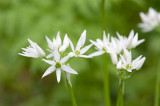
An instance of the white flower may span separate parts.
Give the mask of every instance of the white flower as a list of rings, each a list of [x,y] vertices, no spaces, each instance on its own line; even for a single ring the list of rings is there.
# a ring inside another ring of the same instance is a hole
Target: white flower
[[[58,48],[60,52],[61,50],[61,52],[65,51],[65,50],[69,45],[69,39],[66,33],[63,41],[63,45],[60,37],[60,32],[58,32],[56,38],[56,40],[54,37],[52,42],[46,35],[46,38],[49,48],[53,51]]]
[[[23,56],[36,58],[41,57],[45,57],[45,52],[36,44],[38,43],[32,42],[29,38],[28,41],[30,44],[30,46],[26,48],[22,48],[22,50],[25,50],[21,52],[23,53],[18,53],[18,54]]]
[[[117,53],[115,54],[119,54],[121,52],[124,47],[122,46],[124,46],[122,41],[118,40],[117,38],[111,37],[111,41],[109,46],[110,46],[111,49],[112,47],[112,52]]]
[[[90,40],[91,43],[96,46],[96,49],[99,50],[95,52],[89,55],[89,56],[94,57],[92,56],[97,56],[101,55],[105,53],[111,53],[112,50],[111,49],[109,46],[109,42],[110,44],[109,39],[110,35],[108,33],[108,38],[106,38],[106,35],[104,30],[103,32],[103,41],[99,39],[96,39],[96,42],[92,40]]]
[[[117,64],[118,63],[117,54],[119,54],[122,50],[124,47],[124,43],[123,45],[124,41],[123,43],[124,39],[122,41],[117,39],[118,38],[112,37],[111,38],[111,42],[109,44],[109,48],[111,48],[110,52],[111,50],[110,54],[111,58],[111,60],[113,64]]]
[[[124,69],[128,71],[128,72],[132,72],[132,70],[137,69],[135,70],[139,70],[142,66],[146,58],[144,56],[142,59],[142,55],[138,57],[134,60],[132,62],[131,50],[130,52],[126,49],[122,50],[124,51],[124,55],[122,55],[124,56],[120,55],[120,59],[118,63],[117,64],[117,69]]]
[[[60,32],[58,32],[56,38],[56,40],[54,37],[52,42],[46,35],[46,39],[47,41],[49,49],[50,48],[49,52],[50,50],[51,54],[48,55],[47,58],[53,57],[53,52],[52,54],[53,51],[58,48],[58,49],[60,52],[64,52],[69,45],[69,39],[66,33],[63,41],[63,45],[60,37]]]
[[[123,48],[127,48],[128,38],[125,36],[120,35],[118,32],[116,32],[118,37],[119,43],[120,41],[122,48],[121,46],[121,50]]]
[[[148,14],[144,14],[142,11],[140,14],[140,18],[141,16],[142,23],[139,23],[138,25],[142,30],[144,32],[149,32],[153,30],[153,29],[159,25],[160,25],[160,13],[159,13],[155,10],[153,8],[149,8],[149,10]]]
[[[57,49],[56,51],[55,49],[54,54],[54,59],[52,60],[53,61],[44,59],[42,60],[49,64],[53,66],[50,66],[43,75],[42,78],[46,76],[56,70],[57,81],[59,84],[61,77],[61,70],[66,71],[64,72],[75,74],[79,74],[69,66],[64,64],[66,63],[65,62],[68,60],[69,56],[67,56],[61,59],[60,55]]]
[[[117,69],[122,69],[122,61],[120,59],[116,66]]]
[[[113,52],[114,53],[110,53],[112,63],[115,64],[117,64],[118,60],[117,58],[117,54]]]
[[[119,39],[119,41],[120,43],[116,45],[121,45],[117,48],[121,48],[119,50],[120,52],[123,48],[127,48],[130,49],[134,48],[145,41],[144,39],[138,40],[138,34],[137,32],[134,36],[134,30],[130,30],[132,31],[130,32],[128,38],[121,36],[118,32],[117,35]]]
[[[73,51],[69,53],[69,56],[72,57],[79,57],[90,58],[90,57],[86,55],[82,55],[93,45],[91,44],[81,49],[81,46],[82,48],[84,44],[86,39],[86,30],[84,30],[84,31],[81,35],[81,37],[80,37],[76,46],[76,48],[75,50],[72,42],[70,39],[70,45],[72,50]]]

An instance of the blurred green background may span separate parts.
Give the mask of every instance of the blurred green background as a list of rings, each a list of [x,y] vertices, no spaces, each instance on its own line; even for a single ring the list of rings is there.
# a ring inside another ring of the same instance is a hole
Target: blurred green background
[[[47,53],[47,43],[45,39],[45,34],[50,38],[54,38],[59,30],[61,34],[62,39],[66,32],[75,45],[79,38],[79,37],[85,28],[87,31],[87,38],[86,45],[89,44],[89,39],[102,38],[102,25],[101,4],[101,0],[0,0],[0,106],[72,106],[68,90],[63,76],[59,85],[56,80],[56,76],[55,72],[42,79],[41,77],[49,65],[43,62],[39,59],[35,59],[19,56],[18,53],[21,52],[21,48],[28,46],[27,37],[38,43]],[[145,38],[146,40],[143,44],[139,45],[133,52],[134,56],[142,55],[146,56],[147,59],[142,69],[138,71],[130,78],[125,82],[125,89],[124,102],[125,106],[153,106],[154,100],[155,84],[157,72],[158,60],[157,56],[159,56],[160,34],[158,31],[153,31],[149,33],[142,33],[137,24],[141,22],[139,15],[139,11],[147,12],[149,7],[152,7],[158,11],[160,11],[160,0],[105,0],[105,23],[106,25],[105,30],[113,36],[116,36],[116,31],[123,35],[127,36],[132,28],[139,33],[139,39]],[[71,61],[71,66],[80,74],[71,76],[71,80],[76,99],[78,106],[104,106],[103,73],[103,55],[89,59],[78,58]],[[108,63],[111,98],[113,106],[115,106],[117,97],[118,87],[118,79],[116,71],[108,55]],[[88,52],[88,54],[95,51],[93,46]]]

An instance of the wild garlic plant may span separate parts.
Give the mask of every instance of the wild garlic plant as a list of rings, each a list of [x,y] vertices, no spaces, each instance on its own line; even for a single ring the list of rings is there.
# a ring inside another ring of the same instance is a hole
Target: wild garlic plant
[[[84,31],[81,35],[81,36],[78,41],[75,50],[73,44],[69,37],[68,38],[67,33],[64,38],[63,43],[62,43],[60,35],[60,32],[58,32],[56,38],[53,38],[53,40],[50,40],[46,35],[46,39],[48,44],[49,49],[47,50],[50,52],[47,56],[46,54],[38,45],[38,44],[34,42],[29,39],[28,40],[30,44],[30,46],[26,48],[22,48],[22,53],[17,53],[20,55],[28,57],[37,58],[41,58],[42,60],[43,61],[51,65],[45,72],[42,77],[42,78],[50,74],[55,71],[56,71],[57,81],[59,83],[61,79],[61,73],[62,71],[65,73],[68,87],[70,92],[71,98],[73,105],[73,106],[77,106],[73,93],[71,86],[72,87],[70,80],[70,74],[78,74],[74,69],[73,70],[69,64],[70,60],[76,57],[91,58],[91,56],[84,55],[92,45],[93,44],[91,44],[87,46],[83,47],[85,43],[86,39],[86,30],[84,30]],[[68,53],[65,53],[65,51],[70,45],[72,50],[72,51]],[[65,55],[66,54],[68,55]]]
[[[145,41],[144,39],[140,40],[138,40],[138,33],[134,34],[134,31],[132,30],[129,35],[128,38],[119,34],[117,31],[117,34],[118,38],[114,37],[111,37],[111,39],[109,33],[107,38],[104,30],[103,35],[103,40],[99,39],[96,39],[96,41],[90,40],[90,42],[94,45],[97,50],[97,51],[89,55],[90,56],[97,56],[101,55],[105,53],[107,53],[110,55],[112,62],[115,66],[117,70],[117,73],[119,77],[120,81],[120,85],[118,97],[117,102],[117,106],[123,106],[123,97],[124,83],[125,79],[129,78],[135,71],[135,70],[139,70],[142,66],[146,58],[144,56],[142,59],[142,55],[133,60],[132,59],[131,49],[135,48],[137,46]]]
[[[86,39],[86,30],[84,30],[84,31],[79,39],[75,49],[72,42],[66,34],[63,41],[63,45],[60,36],[60,32],[58,32],[56,37],[55,39],[54,37],[52,42],[46,35],[46,39],[48,44],[49,49],[47,50],[50,52],[47,56],[45,53],[37,44],[29,39],[28,40],[30,44],[30,46],[26,48],[22,48],[22,53],[19,53],[19,55],[36,58],[40,57],[45,62],[51,65],[46,71],[43,75],[42,78],[46,76],[55,71],[56,71],[57,81],[59,83],[61,79],[61,71],[65,72],[67,82],[71,97],[73,105],[75,106],[77,105],[75,101],[75,100],[71,86],[72,86],[70,80],[70,74],[78,74],[75,70],[70,67],[69,63],[71,59],[75,57],[92,58],[92,57],[101,55],[106,53],[110,54],[111,59],[113,64],[116,66],[118,75],[119,75],[120,81],[120,89],[117,103],[118,105],[123,104],[123,95],[124,83],[125,79],[130,77],[135,71],[133,70],[139,70],[142,66],[146,58],[144,56],[142,59],[142,55],[138,57],[134,60],[132,60],[131,49],[135,48],[135,47],[144,42],[144,39],[140,40],[138,40],[138,33],[134,34],[134,31],[132,30],[129,35],[128,38],[119,34],[117,31],[117,34],[118,38],[114,37],[110,37],[109,33],[107,38],[104,30],[103,35],[103,40],[99,39],[95,40],[97,41],[90,40],[91,44],[87,46],[83,47]],[[87,51],[92,45],[96,46],[97,51],[89,55],[84,55]],[[70,46],[72,51],[66,54],[65,56],[65,50]]]
[[[154,9],[150,7],[148,10],[148,13],[144,14],[146,13],[140,12],[140,17],[142,21],[143,22],[138,24],[138,25],[142,30],[142,32],[149,32],[154,31],[157,33],[154,33],[153,32],[152,37],[154,40],[149,44],[153,45],[154,48],[157,45],[154,45],[155,39],[159,38],[160,32],[160,12],[158,12]],[[160,104],[159,100],[160,98],[160,93],[159,95],[160,89],[160,69],[159,65],[160,61],[160,57],[159,56],[160,51],[159,47],[155,49],[152,49],[152,52],[155,53],[156,53],[156,58],[158,58],[159,60],[156,65],[157,74],[155,87],[155,99],[154,106],[159,106]],[[154,34],[155,37],[153,37]],[[160,39],[158,39],[159,41]]]

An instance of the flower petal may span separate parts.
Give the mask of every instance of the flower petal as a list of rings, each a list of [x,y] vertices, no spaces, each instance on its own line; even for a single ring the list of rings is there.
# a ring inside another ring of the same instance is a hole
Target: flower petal
[[[59,62],[60,60],[60,55],[57,48],[56,50],[55,48],[54,54],[54,58],[56,62]]]
[[[58,47],[60,47],[62,42],[60,36],[60,32],[58,32],[56,38],[56,42]]]
[[[139,62],[138,66],[137,66],[136,70],[138,70],[143,66],[144,62],[146,59],[144,56]]]
[[[69,58],[68,54],[67,56],[63,57],[60,61],[61,64],[65,63],[68,59]]]
[[[126,60],[128,64],[130,64],[132,59],[131,52],[130,50],[130,52],[125,48],[123,49],[124,53],[125,60]]]
[[[105,53],[104,51],[97,51],[89,55],[88,56],[92,57],[101,55]]]
[[[107,44],[108,40],[107,40],[105,31],[103,31],[103,44]]]
[[[69,38],[69,42],[72,50],[74,53],[74,46],[71,40]]]
[[[51,65],[55,65],[55,62],[50,60],[43,59],[41,60]]]
[[[84,45],[86,38],[86,30],[84,30],[84,31],[81,35],[81,37],[80,37],[78,42],[76,46],[76,50],[80,50],[80,48]]]
[[[59,84],[61,77],[61,70],[59,68],[56,70],[57,81]]]
[[[35,47],[37,51],[37,53],[38,53],[40,57],[45,57],[45,53],[35,42]]]
[[[63,45],[60,47],[59,51],[63,51],[62,52],[66,50],[66,49],[69,45],[69,39],[66,33],[63,41]]]
[[[121,60],[117,63],[116,68],[118,69],[122,69],[122,61]]]
[[[87,46],[80,50],[80,54],[84,54],[93,44],[91,44]]]
[[[32,47],[35,47],[35,43],[29,39],[28,40],[28,41]]]
[[[89,41],[99,49],[100,49],[104,48],[102,47],[96,42],[92,40]]]
[[[85,55],[79,55],[78,57],[88,58],[92,58],[92,56],[87,55],[89,56]]]
[[[127,43],[127,47],[130,47],[132,45],[132,41],[134,36],[134,30],[131,30],[131,31],[128,38]]]
[[[127,63],[124,57],[120,54],[120,57],[122,61],[122,63],[126,65]]]
[[[48,42],[48,46],[52,51],[54,47],[53,48],[53,43],[46,35],[47,44]]]
[[[53,72],[55,70],[55,66],[52,66],[48,68],[43,75],[42,78]]]
[[[53,57],[55,55],[52,53],[47,56],[46,57],[47,59]]]
[[[117,54],[115,53],[110,53],[111,59],[113,64],[117,64],[118,60],[117,58]]]
[[[72,85],[70,79],[70,73],[66,73],[66,77],[68,81],[68,83],[72,88]]]
[[[62,64],[61,69],[69,73],[75,74],[79,74],[69,66],[65,65],[63,65]]]

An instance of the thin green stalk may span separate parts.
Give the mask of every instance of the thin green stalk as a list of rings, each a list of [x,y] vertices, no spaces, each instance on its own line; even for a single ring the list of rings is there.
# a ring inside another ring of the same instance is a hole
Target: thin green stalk
[[[159,57],[159,61],[157,65],[157,77],[156,82],[155,95],[155,102],[154,106],[159,106],[160,92],[160,65],[159,67],[160,63],[160,59]]]
[[[109,83],[108,72],[107,61],[107,57],[106,53],[103,57],[103,61],[104,59],[103,63],[104,67],[103,65],[104,69],[103,68],[104,73],[104,87],[105,101],[105,105],[107,106],[111,106],[110,99]],[[105,30],[105,0],[102,0],[101,2],[101,6],[102,20],[102,30]]]
[[[102,18],[102,30],[105,30],[105,0],[102,0],[101,4],[101,8]]]
[[[105,102],[106,106],[110,106],[111,105],[110,101],[110,97],[109,84],[109,77],[107,67],[108,69],[107,62],[107,56],[105,53],[103,56],[103,61],[104,59],[103,63],[104,67],[103,72],[104,70],[104,90],[105,98]]]
[[[117,100],[117,106],[123,106],[123,100],[124,86],[124,79],[122,78],[120,78],[120,83],[118,95]]]
[[[73,106],[77,106],[77,105],[74,95],[72,88],[68,82],[66,78],[67,85],[70,95],[70,96]]]

